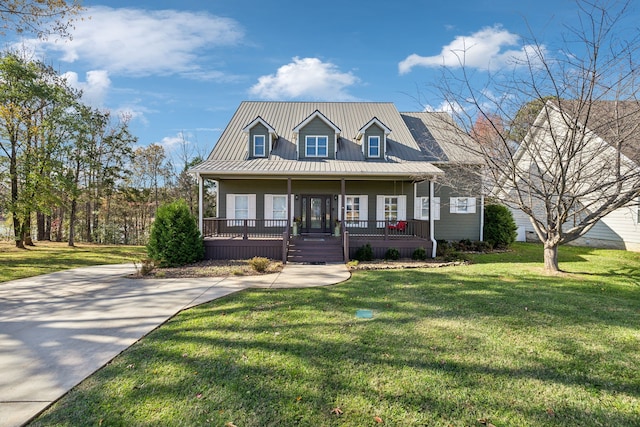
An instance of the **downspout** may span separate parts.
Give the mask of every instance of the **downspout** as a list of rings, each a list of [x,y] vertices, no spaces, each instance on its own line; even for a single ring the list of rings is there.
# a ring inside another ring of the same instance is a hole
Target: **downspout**
[[[479,240],[482,241],[484,240],[484,235],[483,231],[484,227],[484,194],[481,194],[480,213],[480,233]]]
[[[198,223],[201,236],[202,234],[203,236],[203,191],[204,193],[203,184],[203,179],[199,172],[197,175],[199,189],[198,202]]]
[[[436,258],[437,248],[437,242],[434,236],[434,193],[434,184],[431,179],[429,182],[429,231],[430,239],[432,243],[432,258]]]
[[[479,241],[484,241],[484,172],[480,177],[481,183],[480,194],[481,192],[480,205],[480,230]]]

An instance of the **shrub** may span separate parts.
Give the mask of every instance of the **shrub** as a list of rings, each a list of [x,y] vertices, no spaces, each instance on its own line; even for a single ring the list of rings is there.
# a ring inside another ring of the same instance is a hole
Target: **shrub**
[[[354,258],[359,261],[369,261],[373,260],[373,251],[370,244],[368,243],[356,250],[355,256]]]
[[[412,254],[412,259],[415,260],[425,260],[427,259],[427,255],[426,250],[422,247],[418,247],[420,248],[415,249]]]
[[[249,265],[256,271],[260,273],[261,273],[265,272],[268,268],[270,264],[270,260],[268,258],[262,257],[258,257],[256,256],[249,260]]]
[[[400,257],[400,253],[398,249],[394,248],[388,248],[385,254],[384,259],[387,260],[398,260]]]
[[[149,258],[155,261],[159,267],[175,267],[199,261],[204,257],[204,244],[198,228],[196,219],[191,215],[186,202],[181,200],[160,206],[157,211],[155,220],[152,226],[147,251]]]
[[[490,204],[485,207],[484,213],[485,217],[484,232],[484,239],[488,242],[495,248],[506,248],[515,242],[517,234],[516,232],[517,228],[511,212],[507,207],[502,205]]]

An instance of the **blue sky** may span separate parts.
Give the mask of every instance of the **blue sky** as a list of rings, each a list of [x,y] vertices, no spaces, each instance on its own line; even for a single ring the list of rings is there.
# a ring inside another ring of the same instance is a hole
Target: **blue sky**
[[[467,65],[481,75],[489,68],[498,68],[522,52],[522,35],[529,35],[532,28],[540,41],[551,46],[558,42],[564,23],[575,21],[576,3],[569,0],[484,0],[462,1],[396,0],[329,0],[318,2],[247,0],[174,1],[152,0],[124,1],[83,1],[85,19],[78,21],[71,41],[30,41],[38,56],[68,76],[69,83],[85,91],[85,101],[95,106],[130,115],[132,130],[141,145],[160,143],[170,152],[177,150],[177,142],[185,140],[193,154],[208,155],[239,103],[244,100],[280,100],[377,101],[394,102],[400,111],[418,111],[427,106],[438,110],[442,102],[429,88],[439,80],[442,64],[453,66],[449,52],[462,44],[474,47],[468,50]],[[637,9],[629,19],[637,22]]]

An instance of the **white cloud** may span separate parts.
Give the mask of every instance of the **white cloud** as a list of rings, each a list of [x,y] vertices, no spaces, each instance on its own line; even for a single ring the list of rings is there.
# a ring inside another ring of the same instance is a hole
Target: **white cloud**
[[[191,74],[196,76],[217,77],[219,73],[209,70],[203,70],[197,60],[204,52],[217,47],[237,45],[243,39],[243,30],[235,20],[215,16],[204,12],[200,13],[172,10],[146,10],[130,8],[115,9],[108,7],[100,6],[88,8],[81,20],[76,20],[71,41],[29,41],[38,48],[61,52],[63,62],[87,61],[93,67],[107,70],[111,73],[139,76],[152,75]]]
[[[105,70],[95,70],[86,72],[86,82],[81,82],[77,73],[73,72],[64,73],[62,76],[71,87],[82,91],[82,100],[89,105],[96,107],[100,107],[104,105],[104,100],[111,85],[111,81],[109,77],[109,73]]]
[[[250,88],[250,93],[259,97],[272,100],[277,99],[308,98],[316,100],[324,100],[341,101],[354,100],[355,98],[347,93],[347,88],[359,82],[359,79],[350,72],[341,72],[335,64],[322,62],[319,58],[304,58],[294,57],[291,63],[281,66],[276,73],[260,77],[257,84]]]
[[[443,47],[440,54],[432,56],[421,56],[417,54],[410,55],[404,60],[399,63],[399,74],[405,74],[411,71],[414,67],[419,66],[431,68],[442,66],[456,68],[462,66],[484,70],[500,68],[509,65],[515,65],[527,59],[527,54],[531,55],[535,51],[532,45],[526,45],[513,49],[509,47],[519,46],[520,37],[498,26],[484,28],[468,36],[457,36],[447,45]],[[529,60],[535,62],[535,58]]]

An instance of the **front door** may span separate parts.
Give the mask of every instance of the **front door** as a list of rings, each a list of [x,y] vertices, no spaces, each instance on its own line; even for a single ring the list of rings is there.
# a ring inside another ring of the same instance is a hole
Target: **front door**
[[[306,233],[331,233],[331,222],[330,218],[331,212],[331,196],[327,195],[311,195],[307,196],[302,196],[301,217],[301,232]]]

